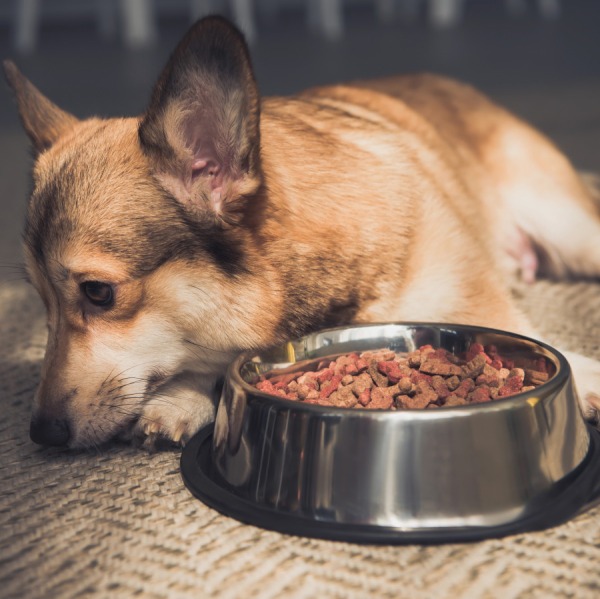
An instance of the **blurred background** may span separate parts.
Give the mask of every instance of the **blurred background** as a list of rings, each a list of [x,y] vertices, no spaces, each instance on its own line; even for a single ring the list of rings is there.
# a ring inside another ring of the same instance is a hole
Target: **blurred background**
[[[437,72],[470,82],[548,134],[571,158],[578,168],[600,171],[600,0],[142,0],[0,0],[0,58],[12,58],[23,72],[56,103],[79,117],[133,115],[143,111],[154,81],[174,46],[194,19],[206,13],[220,13],[235,20],[249,38],[259,87],[265,95],[294,93],[308,86],[352,79],[422,71]],[[29,180],[30,159],[27,140],[22,133],[8,87],[3,84],[0,96],[0,264],[21,262],[20,236]]]

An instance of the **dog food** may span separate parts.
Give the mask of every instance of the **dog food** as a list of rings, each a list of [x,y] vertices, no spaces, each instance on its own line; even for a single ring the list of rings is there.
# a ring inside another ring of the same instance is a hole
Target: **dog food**
[[[343,355],[334,360],[321,362],[315,371],[296,372],[276,375],[262,379],[255,385],[260,391],[293,400],[325,406],[387,410],[410,409],[429,409],[487,402],[530,390],[547,381],[550,375],[548,364],[543,357],[523,361],[516,368],[514,361],[500,356],[495,346],[484,347],[480,344],[473,344],[462,358],[442,349],[435,349],[430,345],[425,345],[410,353],[399,354],[387,349]]]

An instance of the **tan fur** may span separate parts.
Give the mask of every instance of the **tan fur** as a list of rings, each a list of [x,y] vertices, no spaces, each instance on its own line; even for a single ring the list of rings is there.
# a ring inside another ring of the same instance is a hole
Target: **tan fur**
[[[229,99],[241,112],[220,121],[238,124],[218,139],[231,146],[239,133],[240,148],[218,149],[218,142],[200,146],[184,108],[169,96],[167,86],[186,54],[177,55],[156,88],[149,111],[143,119],[93,119],[57,128],[36,135],[53,141],[37,160],[26,232],[27,268],[49,311],[49,342],[33,417],[68,421],[70,446],[97,444],[120,434],[142,434],[184,440],[215,415],[210,390],[236,352],[268,346],[319,327],[355,321],[434,321],[482,325],[536,335],[514,305],[506,282],[512,269],[534,274],[540,247],[549,273],[600,276],[600,221],[594,197],[563,155],[544,137],[467,86],[427,74],[313,89],[292,98],[267,98],[261,102],[259,139],[251,76],[240,66],[242,85]],[[599,364],[575,357],[584,409],[589,417],[598,406]],[[87,281],[108,281],[115,289],[115,305],[107,310],[87,304],[80,285]],[[574,240],[563,236],[572,227],[587,232]],[[193,30],[178,52],[188,52],[196,34]],[[21,113],[29,113],[31,99],[20,102]],[[233,49],[233,60],[245,61],[243,51]],[[223,27],[211,20],[198,27]]]

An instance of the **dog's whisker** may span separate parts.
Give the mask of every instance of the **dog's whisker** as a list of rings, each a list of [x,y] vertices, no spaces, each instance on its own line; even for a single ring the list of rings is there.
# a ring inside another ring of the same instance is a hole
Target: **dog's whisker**
[[[18,282],[24,282],[28,283],[29,282],[26,276],[10,276],[8,277],[2,277],[0,280],[0,285],[4,286],[12,284]]]
[[[90,422],[90,428],[92,429],[93,437],[89,439],[92,443],[92,447],[96,450],[97,456],[101,453],[100,447],[96,440],[99,436],[97,431],[96,426],[100,427],[99,423],[94,424],[93,422]],[[105,436],[105,434],[102,430],[103,436]]]
[[[176,396],[160,395],[153,395],[148,398],[144,397],[136,396],[126,396],[117,398],[119,403],[114,404],[115,406],[136,405],[138,404],[134,403],[125,404],[122,399],[126,401],[135,400],[142,400],[147,399],[147,401],[151,401],[159,403],[180,409],[182,409],[177,402],[178,398]]]
[[[108,423],[119,427],[123,424],[122,422],[112,417],[112,411],[109,415],[109,413],[103,414],[103,420]],[[124,414],[133,417],[137,417],[137,415],[132,413],[133,414]],[[113,411],[116,412],[116,410]]]
[[[129,417],[131,420],[143,418],[143,414],[140,413],[140,412],[129,410],[118,408],[114,408],[114,413]]]
[[[200,348],[209,352],[222,353],[224,354],[231,353],[231,350],[222,350],[208,346],[203,345],[190,339],[186,338],[183,339],[184,342],[194,346]]]
[[[111,387],[105,390],[105,395],[111,395],[127,387],[141,383],[147,385],[149,381],[146,377],[126,377],[114,381],[114,386]],[[107,385],[103,384],[100,388],[100,390]]]
[[[135,418],[141,421],[154,424],[160,424],[160,421],[154,418],[149,417],[145,415],[134,412],[116,409],[115,408],[115,412],[122,414],[126,416],[130,416]]]
[[[138,380],[133,380],[128,382],[124,382],[113,387],[107,390],[106,393],[107,395],[111,395],[125,388],[138,383],[141,382],[145,382],[145,380],[143,379],[136,379]]]
[[[20,268],[8,268],[2,272],[8,272],[14,275],[18,275],[20,280],[24,280],[28,282],[29,282],[29,277],[26,271]]]
[[[132,375],[125,377],[124,374],[132,369],[139,368],[151,362],[142,362],[129,367],[113,375],[114,369],[110,372],[108,376],[104,379],[99,388],[102,389],[105,385],[110,384],[118,380],[118,382],[131,379],[132,380],[136,379],[140,381],[144,381],[146,379],[143,377],[137,377]]]
[[[26,268],[24,263],[20,262],[0,262],[0,269],[5,269],[3,268],[17,270],[21,272],[26,273]]]
[[[190,410],[187,409],[175,402],[165,401],[158,401],[155,403],[168,406],[170,408],[177,410],[182,413],[189,415],[191,414]],[[126,407],[133,404],[123,404],[124,407]],[[120,408],[121,406],[122,405],[117,406]]]
[[[136,402],[138,403],[143,402],[146,398],[146,394],[134,393],[129,394],[123,394],[108,396],[107,400],[108,400],[110,406],[118,406],[123,405],[123,402],[127,401],[131,402]],[[132,403],[128,404],[131,405],[135,405]]]
[[[110,405],[112,410],[113,408],[136,407],[141,408],[141,403],[146,403],[150,401],[177,409],[189,415],[190,411],[182,407],[178,402],[179,398],[176,396],[168,394],[153,394],[149,396],[147,395],[133,393],[131,394],[122,394],[112,397]]]
[[[124,410],[112,406],[110,412],[106,412],[102,414],[102,421],[108,424],[114,432],[118,432],[133,423],[141,417],[140,413],[129,410]],[[109,438],[111,435],[107,433],[103,427],[99,427],[105,439]],[[119,417],[120,415],[127,417],[124,419]]]
[[[126,405],[138,405],[145,400],[145,396],[141,395],[135,395],[131,394],[133,395],[129,395],[117,396],[111,399],[111,406],[115,406],[118,407]],[[131,402],[127,404],[125,402]]]
[[[114,366],[107,375],[100,385],[100,389],[102,389],[106,383],[110,380],[113,381],[112,374],[114,371]]]

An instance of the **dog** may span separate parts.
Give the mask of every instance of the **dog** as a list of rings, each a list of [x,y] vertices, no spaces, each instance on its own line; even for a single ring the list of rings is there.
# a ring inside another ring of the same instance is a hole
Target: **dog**
[[[260,98],[243,35],[222,17],[208,17],[194,24],[171,55],[154,88],[147,110],[141,117],[79,120],[47,100],[8,60],[3,66],[35,155],[33,186],[23,235],[27,274],[47,309],[48,340],[31,421],[30,438],[40,444],[75,447],[98,446],[115,438],[184,443],[215,416],[214,387],[232,359],[242,351],[263,349],[322,327],[379,321],[432,321],[482,325],[540,337],[515,305],[508,285],[514,271],[530,282],[538,275],[596,277],[600,275],[600,197],[595,184],[575,171],[567,159],[545,137],[468,86],[436,75],[411,75],[315,88],[291,97]],[[600,362],[569,353],[585,417],[595,419],[600,409]]]

